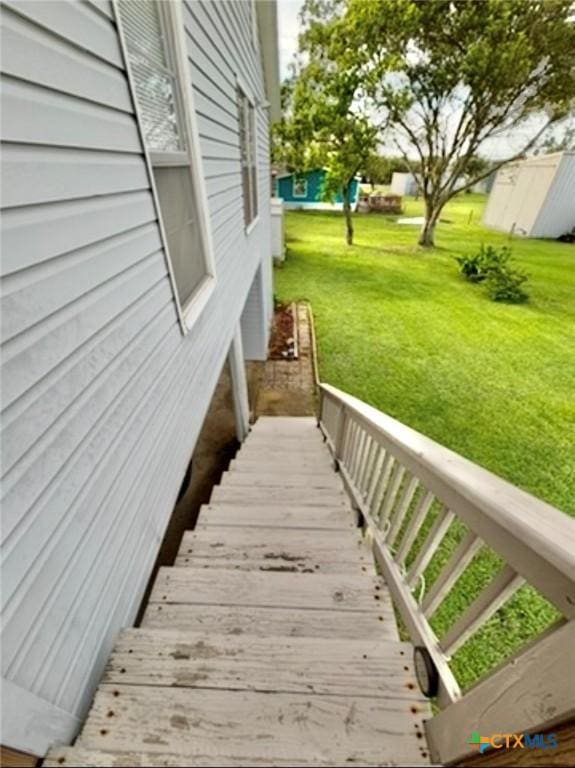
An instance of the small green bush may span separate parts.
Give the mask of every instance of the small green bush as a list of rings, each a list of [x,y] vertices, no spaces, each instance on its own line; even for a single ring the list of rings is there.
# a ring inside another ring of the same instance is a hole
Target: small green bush
[[[482,244],[478,253],[468,256],[456,257],[462,275],[471,282],[481,282],[485,280],[491,272],[504,268],[507,264],[511,257],[511,249],[505,246],[498,249],[491,245],[487,246]]]
[[[513,303],[524,303],[528,298],[528,294],[522,287],[528,278],[526,274],[510,266],[511,256],[511,249],[506,246],[498,248],[482,244],[478,253],[468,256],[456,257],[460,272],[465,279],[473,283],[485,282],[489,297],[495,301]]]
[[[504,268],[492,271],[486,279],[486,286],[489,297],[494,301],[512,303],[524,303],[528,298],[528,293],[521,287],[528,279],[527,275],[519,271],[505,266]]]

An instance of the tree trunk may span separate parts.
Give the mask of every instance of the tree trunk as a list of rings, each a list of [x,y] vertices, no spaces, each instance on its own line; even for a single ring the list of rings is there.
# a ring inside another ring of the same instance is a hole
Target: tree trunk
[[[426,208],[425,219],[418,240],[418,245],[425,247],[435,247],[435,229],[442,207],[426,201]]]
[[[346,241],[348,245],[353,245],[353,225],[350,201],[349,200],[349,191],[350,185],[346,183],[342,188],[343,209],[345,218],[346,232]]]

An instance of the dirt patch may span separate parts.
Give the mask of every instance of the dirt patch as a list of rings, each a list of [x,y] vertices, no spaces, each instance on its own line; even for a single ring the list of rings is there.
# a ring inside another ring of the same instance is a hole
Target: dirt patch
[[[307,305],[302,302],[294,305],[297,319],[297,330],[298,350],[297,359],[269,359],[265,364],[263,374],[260,379],[256,402],[256,415],[295,416],[304,416],[315,415],[317,410],[317,402],[314,377],[311,326]]]
[[[292,360],[297,358],[297,326],[294,315],[296,307],[292,304],[285,304],[277,303],[274,309],[274,314],[268,352],[268,358],[271,360]]]

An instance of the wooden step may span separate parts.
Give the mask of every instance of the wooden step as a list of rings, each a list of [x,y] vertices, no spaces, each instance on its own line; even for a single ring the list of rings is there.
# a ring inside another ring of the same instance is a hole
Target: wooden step
[[[263,476],[267,474],[274,474],[280,471],[290,474],[294,474],[299,476],[306,475],[322,475],[329,474],[338,475],[334,471],[333,463],[331,460],[326,463],[323,459],[319,461],[296,460],[292,459],[286,461],[271,459],[268,456],[260,459],[247,459],[239,453],[237,458],[231,461],[228,468],[228,472],[238,472],[256,474]]]
[[[417,685],[412,663],[411,644],[385,641],[276,637],[253,637],[199,633],[169,630],[129,629],[122,633],[108,662],[102,682],[126,685],[148,685],[236,690],[362,696],[391,699],[419,699],[421,705],[427,704]]]
[[[183,603],[280,608],[288,608],[301,611],[307,609],[320,609],[356,612],[369,611],[375,613],[383,603],[389,604],[390,598],[381,579],[366,573],[356,574],[312,574],[225,570],[163,567],[159,569],[149,603]]]
[[[352,614],[346,611],[309,609],[303,610],[251,606],[213,605],[186,603],[167,604],[163,603],[152,603],[147,606],[142,623],[142,627],[155,629],[170,628],[210,634],[248,635],[258,637],[280,636],[325,638],[330,639],[337,638],[355,640],[398,640],[394,611],[390,600],[381,601],[376,612],[357,612]]]
[[[95,750],[161,753],[174,746],[183,755],[200,755],[268,760],[272,766],[276,758],[311,761],[327,761],[337,766],[351,762],[361,765],[370,762],[412,765],[424,761],[427,754],[418,735],[422,734],[423,725],[419,699],[386,699],[366,697],[349,697],[200,689],[190,689],[106,684],[99,687],[91,712],[78,741],[79,746]]]
[[[75,746],[73,747],[55,747],[51,749],[42,764],[46,768],[79,768],[120,768],[125,766],[131,768],[210,768],[214,767],[231,768],[257,768],[270,766],[270,761],[264,758],[249,758],[243,759],[232,756],[223,757],[216,755],[187,755],[163,752],[153,753],[148,752],[100,751]],[[275,757],[273,765],[282,768],[307,768],[334,765],[328,761],[294,761],[288,757],[282,758]],[[375,768],[378,763],[363,763],[362,765]]]
[[[357,528],[354,513],[343,506],[338,505],[331,507],[300,505],[260,504],[237,504],[225,503],[220,505],[212,504],[202,506],[196,529],[214,526],[234,526],[296,528],[310,530],[345,530]]]
[[[279,486],[234,486],[221,485],[213,487],[210,502],[220,504],[224,502],[242,505],[259,503],[272,504],[287,504],[311,506],[343,507],[349,505],[348,497],[342,490],[307,487]]]
[[[272,433],[284,436],[298,435],[296,436],[320,434],[320,431],[317,426],[317,419],[314,417],[259,417],[251,427],[254,434]]]
[[[331,489],[342,492],[342,482],[339,476],[334,472],[324,471],[326,472],[299,473],[282,469],[277,469],[264,473],[256,473],[242,470],[242,468],[235,468],[223,474],[220,482],[221,486],[248,486],[252,487],[281,485],[293,487],[320,488]]]
[[[214,568],[224,568],[284,572],[325,573],[329,572],[346,573],[359,573],[362,566],[372,566],[373,560],[369,550],[358,531],[347,530],[339,531],[328,530],[312,535],[307,531],[299,529],[280,529],[271,527],[249,528],[211,526],[185,532],[175,563],[179,567]]]

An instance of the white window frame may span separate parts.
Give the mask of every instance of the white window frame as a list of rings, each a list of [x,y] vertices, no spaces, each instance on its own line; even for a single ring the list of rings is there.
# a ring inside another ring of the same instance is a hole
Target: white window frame
[[[216,269],[200,143],[194,101],[190,67],[186,45],[184,20],[180,3],[159,1],[160,21],[166,33],[167,53],[173,60],[177,90],[174,94],[181,116],[177,126],[182,132],[186,149],[181,152],[152,152],[147,147],[132,73],[117,0],[112,0],[122,53],[143,150],[171,286],[177,314],[183,335],[192,328],[214,291],[216,283]],[[184,305],[180,300],[153,172],[154,165],[183,165],[183,159],[189,165],[192,187],[196,205],[200,240],[206,274]]]
[[[257,177],[258,173],[258,164],[257,160],[258,156],[257,121],[258,117],[257,102],[255,98],[239,74],[236,78],[236,92],[240,90],[244,97],[251,106],[253,110],[253,148],[255,163],[255,190],[251,189],[251,174],[250,177],[250,194],[255,191],[255,197],[257,208],[256,216],[248,223],[244,224],[245,235],[249,235],[259,222],[260,215],[259,194],[259,182]],[[252,149],[248,134],[248,153],[251,154]],[[244,205],[243,177],[242,179],[242,208]],[[240,148],[240,168],[241,166],[241,146]],[[238,104],[238,119],[240,121],[239,108]]]
[[[308,179],[305,177],[298,177],[294,174],[292,178],[292,196],[295,198],[306,198],[308,194]],[[304,192],[299,194],[295,192],[296,186],[297,181],[303,181],[304,185]]]

